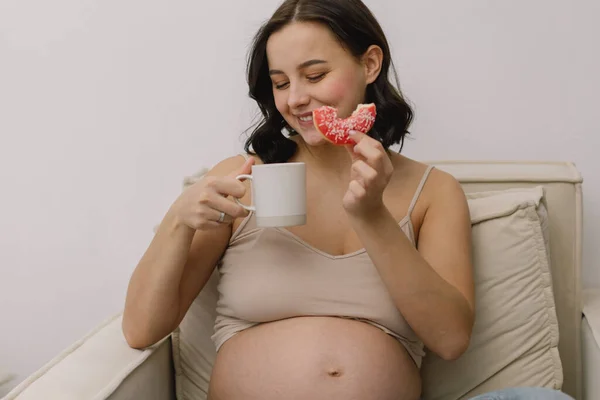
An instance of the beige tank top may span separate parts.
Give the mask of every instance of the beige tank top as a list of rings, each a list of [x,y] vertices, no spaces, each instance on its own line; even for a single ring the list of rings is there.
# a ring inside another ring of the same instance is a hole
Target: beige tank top
[[[377,327],[395,338],[405,347],[419,369],[424,355],[423,345],[396,307],[377,270],[364,248],[350,254],[334,256],[315,248],[284,228],[256,228],[254,213],[250,213],[232,235],[228,247],[218,265],[219,275],[217,313],[213,340],[218,351],[222,344],[237,333],[261,323],[302,316],[332,316],[359,320]],[[431,165],[426,171],[411,202],[407,215],[399,222],[399,226],[415,246],[415,237],[411,219],[411,214],[432,168]]]

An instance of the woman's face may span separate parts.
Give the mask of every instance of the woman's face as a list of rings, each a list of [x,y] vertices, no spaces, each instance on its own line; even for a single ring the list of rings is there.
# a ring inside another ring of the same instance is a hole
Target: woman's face
[[[286,121],[304,140],[310,146],[328,143],[314,127],[311,114],[314,109],[324,105],[337,108],[339,117],[348,117],[358,105],[364,101],[367,85],[374,80],[367,63],[360,62],[342,47],[330,30],[323,25],[315,23],[300,22],[288,25],[281,30],[271,35],[267,43],[267,56],[276,107]]]

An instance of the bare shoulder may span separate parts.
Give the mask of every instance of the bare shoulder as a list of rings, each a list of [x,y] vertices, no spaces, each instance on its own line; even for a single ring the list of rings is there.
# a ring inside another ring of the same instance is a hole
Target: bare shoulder
[[[386,203],[390,204],[396,217],[401,218],[409,208],[409,204],[416,199],[411,216],[416,238],[420,236],[421,227],[428,223],[443,224],[448,222],[448,218],[453,219],[458,217],[464,225],[468,220],[468,208],[465,194],[460,183],[451,174],[399,154],[392,154],[390,158],[394,166],[394,173],[388,187],[387,199]],[[419,192],[419,184],[424,185]]]
[[[453,225],[455,232],[458,231],[465,233],[462,236],[465,240],[464,246],[468,241],[468,232],[470,232],[470,213],[466,196],[464,191],[460,183],[455,177],[448,173],[439,169],[434,168],[431,172],[426,190],[424,189],[425,198],[427,202],[423,220],[423,227],[428,226],[441,231],[444,230],[440,226],[447,224]]]
[[[431,199],[431,202],[440,201],[447,201],[451,198],[457,201],[466,201],[465,193],[459,181],[455,177],[448,173],[436,168],[432,168],[429,178],[429,184],[427,189],[428,193],[427,197]]]
[[[428,165],[398,154],[393,154],[391,158],[395,169],[395,173],[392,179],[394,183],[399,184],[404,187],[408,186],[413,187],[419,184],[424,179],[428,169],[431,169],[427,177],[420,200],[422,207],[426,208],[436,201],[447,201],[449,196],[460,201],[466,199],[461,185],[455,177],[446,172]]]

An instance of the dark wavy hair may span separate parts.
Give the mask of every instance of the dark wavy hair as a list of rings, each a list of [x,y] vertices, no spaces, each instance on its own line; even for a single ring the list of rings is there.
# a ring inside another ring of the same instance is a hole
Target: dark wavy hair
[[[266,52],[267,42],[270,36],[292,22],[318,22],[330,29],[345,49],[358,59],[363,55],[371,45],[378,45],[383,50],[383,62],[379,76],[374,82],[368,85],[365,96],[365,103],[375,103],[377,107],[377,118],[374,126],[368,134],[381,142],[386,150],[391,146],[399,143],[401,150],[410,124],[413,118],[413,112],[399,90],[398,77],[393,65],[388,42],[380,25],[365,4],[360,0],[285,0],[273,15],[259,30],[254,38],[248,57],[247,76],[250,97],[256,101],[261,112],[262,116],[245,143],[246,152],[256,155],[265,163],[287,162],[295,153],[298,145],[283,134],[284,128],[291,135],[296,134],[276,109],[269,72]],[[390,81],[390,72],[392,72],[396,87]]]

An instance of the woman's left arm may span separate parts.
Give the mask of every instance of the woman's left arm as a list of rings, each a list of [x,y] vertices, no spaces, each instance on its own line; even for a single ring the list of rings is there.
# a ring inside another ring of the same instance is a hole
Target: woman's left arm
[[[451,176],[444,173],[437,177],[441,184],[436,187],[437,194],[427,210],[419,233],[418,250],[413,246],[383,203],[382,197],[393,170],[390,160],[378,141],[359,133],[354,136],[358,144],[349,148],[353,158],[350,187],[344,198],[344,205],[354,229],[368,253],[400,312],[428,349],[447,360],[457,359],[468,347],[474,321],[474,289],[471,256],[471,227],[467,202],[459,183]]]

